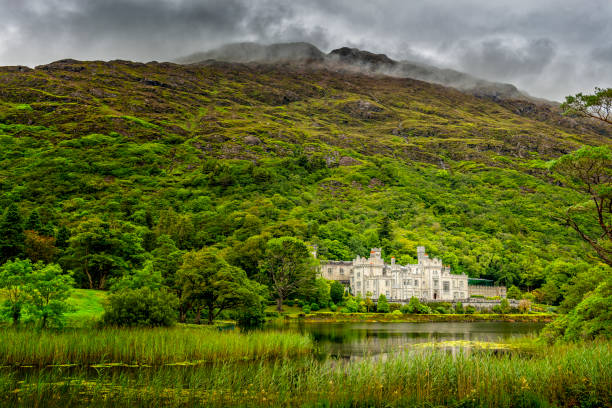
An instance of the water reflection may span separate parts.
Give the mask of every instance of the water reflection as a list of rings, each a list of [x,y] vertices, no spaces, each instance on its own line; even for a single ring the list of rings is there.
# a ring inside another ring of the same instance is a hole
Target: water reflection
[[[361,357],[368,355],[384,354],[402,351],[417,343],[443,342],[452,341],[495,342],[501,342],[510,338],[538,332],[545,324],[533,323],[489,322],[455,323],[451,322],[421,323],[396,322],[392,323],[337,323],[305,322],[301,321],[293,323],[278,325],[272,324],[267,327],[276,330],[294,330],[311,335],[323,354],[344,358]]]

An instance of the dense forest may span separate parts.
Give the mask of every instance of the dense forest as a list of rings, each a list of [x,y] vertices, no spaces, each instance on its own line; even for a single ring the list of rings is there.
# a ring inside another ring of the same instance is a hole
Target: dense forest
[[[563,215],[567,207],[585,199],[549,170],[549,162],[584,145],[609,146],[610,130],[582,119],[562,116],[557,108],[524,101],[480,99],[449,88],[413,80],[316,69],[290,64],[272,66],[216,63],[185,65],[118,61],[88,62],[65,60],[32,69],[21,67],[0,67],[0,206],[4,209],[0,223],[0,264],[19,258],[58,264],[83,288],[106,289],[146,275],[159,276],[158,286],[173,288],[189,272],[189,263],[215,262],[220,270],[266,285],[260,270],[270,259],[278,239],[289,236],[317,247],[322,259],[351,259],[356,255],[367,255],[371,247],[382,247],[385,259],[395,255],[399,263],[414,262],[417,245],[423,245],[457,272],[530,291],[543,303],[560,304],[580,279],[601,276],[603,266],[595,253],[568,224]],[[597,225],[586,218],[586,231],[596,231]]]

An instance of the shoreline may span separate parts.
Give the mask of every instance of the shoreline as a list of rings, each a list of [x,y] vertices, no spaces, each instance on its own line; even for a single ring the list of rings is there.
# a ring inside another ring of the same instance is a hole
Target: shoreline
[[[537,323],[548,323],[552,321],[556,318],[557,314],[423,314],[401,315],[370,313],[325,313],[297,314],[286,314],[279,318],[279,320],[286,320],[310,322],[327,322],[331,323],[350,322],[403,322],[412,323],[435,322],[479,322],[483,321],[498,322]]]

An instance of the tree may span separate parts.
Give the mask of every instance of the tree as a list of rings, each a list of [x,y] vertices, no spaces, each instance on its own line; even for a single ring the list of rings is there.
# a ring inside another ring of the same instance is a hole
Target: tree
[[[74,286],[74,280],[70,275],[64,273],[59,265],[55,264],[46,265],[39,263],[35,265],[28,282],[28,290],[30,297],[30,301],[28,304],[28,310],[32,316],[38,317],[41,322],[41,328],[45,329],[50,321],[55,323],[59,326],[63,326],[63,321],[64,313],[70,310],[69,306],[66,302]]]
[[[461,302],[457,302],[455,306],[455,313],[459,314],[463,314],[465,311]]]
[[[61,226],[58,231],[57,233],[56,240],[55,244],[57,248],[59,248],[63,250],[67,248],[69,243],[70,236],[70,232],[66,226]]]
[[[344,291],[344,287],[340,282],[336,281],[332,281],[330,287],[330,296],[332,301],[337,305],[341,303],[343,299]]]
[[[315,300],[317,304],[321,307],[326,307],[330,302],[330,286],[329,282],[325,279],[321,278],[317,278],[315,283],[316,287]]]
[[[612,88],[603,89],[595,87],[595,93],[591,95],[586,95],[579,93],[573,96],[567,96],[565,101],[561,106],[565,114],[575,115],[599,120],[612,125]]]
[[[30,214],[26,222],[25,221],[24,229],[27,230],[35,231],[40,233],[43,228],[42,227],[42,223],[39,212],[35,209],[30,213]]]
[[[9,260],[24,256],[24,246],[25,238],[23,225],[23,221],[16,203],[11,203],[5,211],[1,220],[0,221],[0,265]]]
[[[154,270],[159,271],[163,280],[163,284],[169,287],[175,287],[175,275],[181,265],[184,252],[178,249],[172,239],[167,235],[162,235],[157,238],[156,247],[151,253],[153,257],[153,266]]]
[[[136,234],[129,232],[124,232],[99,219],[92,219],[82,223],[77,227],[76,232],[70,239],[70,246],[62,260],[77,273],[76,277],[91,289],[95,288],[104,289],[110,278],[121,276],[130,269],[140,267],[143,260],[143,250],[140,239]]]
[[[265,257],[260,263],[260,275],[262,279],[262,283],[268,284],[277,300],[277,311],[282,313],[282,307],[284,299],[297,292],[307,290],[314,285],[316,273],[314,261],[306,244],[302,241],[293,237],[281,237],[269,240],[266,249]]]
[[[584,147],[578,150],[551,162],[550,168],[558,174],[563,182],[571,188],[589,197],[589,201],[577,204],[568,208],[563,220],[578,233],[597,253],[603,261],[612,266],[612,153],[606,145],[601,147]],[[594,222],[599,228],[599,232],[595,232],[590,226]]]
[[[30,260],[17,260],[13,261],[9,261],[0,267],[0,286],[5,292],[6,299],[3,305],[2,314],[12,320],[13,325],[17,325],[21,318],[23,309],[27,302],[28,298],[28,293],[27,286],[29,283],[33,267]]]
[[[189,252],[185,254],[183,263],[177,272],[176,281],[181,290],[181,299],[186,308],[195,308],[196,314],[196,323],[199,323],[201,311],[206,308],[208,319],[208,324],[212,324],[215,318],[223,311],[229,309],[235,309],[247,304],[257,303],[260,296],[257,285],[249,280],[243,270],[237,267],[229,265],[217,252],[214,248],[203,248],[202,250]],[[181,319],[184,320],[184,313]]]
[[[162,277],[160,271],[156,270],[152,261],[146,261],[143,267],[137,270],[132,273],[128,273],[124,275],[111,286],[111,291],[115,292],[124,289],[139,289],[145,287],[147,287],[153,290],[159,290],[162,285]]]
[[[165,290],[153,290],[147,287],[137,289],[123,289],[109,295],[108,300],[105,306],[105,312],[103,316],[103,320],[107,325],[124,326],[146,326],[150,327],[163,326],[172,326],[176,321],[176,310],[178,301],[175,295]]]
[[[514,285],[510,287],[507,292],[507,298],[511,299],[520,300],[522,297],[521,293],[519,289],[519,288]]]
[[[366,297],[364,301],[364,304],[368,313],[373,309],[374,305],[374,303],[371,298],[372,294],[371,292],[367,292],[366,295]]]
[[[378,297],[377,304],[377,312],[380,313],[389,313],[390,309],[390,307],[384,294],[382,294]]]
[[[50,263],[54,260],[57,249],[55,245],[55,238],[53,237],[41,235],[34,230],[25,230],[25,252],[28,258],[34,263],[41,261],[45,263]]]

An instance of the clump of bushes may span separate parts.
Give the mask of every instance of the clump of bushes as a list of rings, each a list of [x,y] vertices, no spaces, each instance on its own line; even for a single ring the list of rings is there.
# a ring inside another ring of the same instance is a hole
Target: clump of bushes
[[[302,309],[303,313],[307,314],[311,313],[311,306],[307,304],[302,307]]]
[[[310,306],[311,311],[319,311],[320,309],[319,305],[316,303],[312,303]]]
[[[108,325],[129,327],[136,326],[152,327],[161,326],[171,326],[176,323],[177,317],[178,300],[175,295],[165,290],[154,290],[147,287],[136,289],[123,289],[109,295],[105,310],[103,317],[103,322]]]
[[[431,308],[426,305],[422,304],[416,297],[412,297],[408,304],[404,305],[401,309],[402,313],[407,314],[428,314],[432,313]]]

